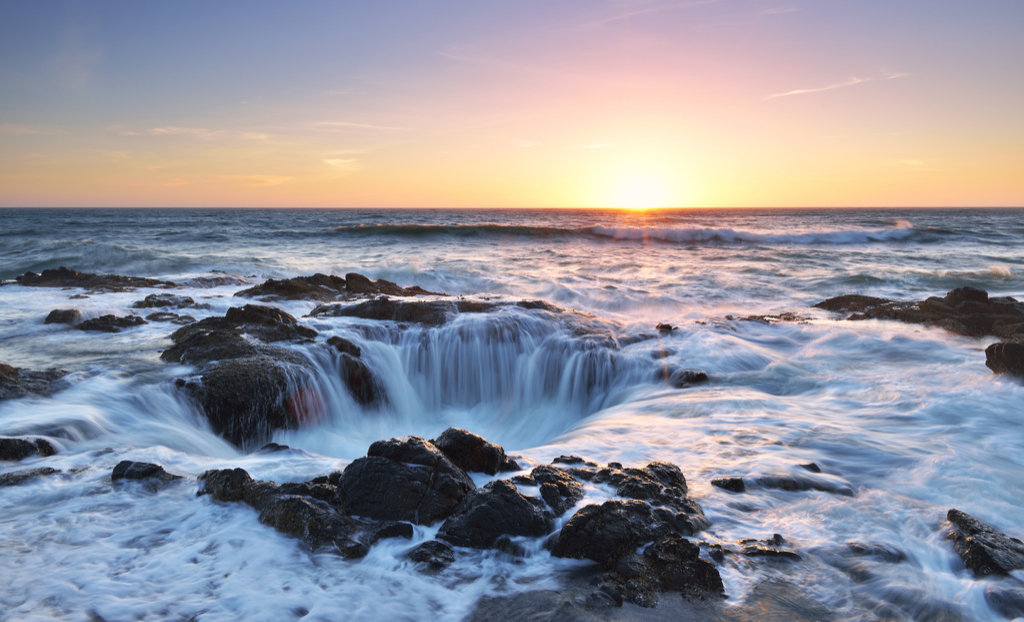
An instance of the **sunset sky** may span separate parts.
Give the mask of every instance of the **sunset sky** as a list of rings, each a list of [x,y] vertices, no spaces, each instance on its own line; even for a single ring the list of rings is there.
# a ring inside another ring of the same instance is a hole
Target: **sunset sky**
[[[0,206],[394,206],[398,207],[805,206],[1024,206],[1024,3],[1019,0],[783,0],[427,2],[108,2],[68,3],[3,1],[0,10]]]

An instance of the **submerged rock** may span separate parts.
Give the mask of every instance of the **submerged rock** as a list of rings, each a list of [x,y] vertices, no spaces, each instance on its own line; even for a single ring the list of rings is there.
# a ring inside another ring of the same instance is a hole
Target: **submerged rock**
[[[132,308],[161,308],[168,307],[183,308],[202,307],[206,305],[197,305],[192,297],[164,293],[166,294],[150,294],[143,300],[134,302]]]
[[[76,326],[77,330],[86,331],[114,333],[120,332],[125,329],[147,324],[149,323],[141,317],[133,315],[118,317],[111,314],[102,316],[83,321]]]
[[[0,400],[13,399],[29,396],[46,396],[69,386],[63,378],[68,372],[63,370],[53,369],[42,371],[36,371],[15,367],[0,363]]]
[[[185,479],[181,476],[172,474],[165,471],[163,467],[157,464],[124,460],[118,463],[111,472],[111,481],[116,482],[121,480],[142,481],[154,490],[174,481]]]
[[[1006,574],[1011,571],[1024,569],[1024,543],[1001,532],[965,513],[955,509],[950,509],[947,514],[947,519],[956,527],[947,534],[947,538],[953,541],[953,549],[963,560],[966,566],[979,576],[998,574]]]
[[[542,500],[521,495],[513,483],[503,480],[497,480],[469,493],[455,509],[453,513],[441,527],[438,537],[458,546],[482,549],[493,548],[502,536],[517,536],[540,537],[549,534],[553,528],[553,519]]]
[[[408,558],[412,561],[426,564],[429,569],[433,571],[439,571],[446,567],[455,561],[455,555],[453,549],[446,543],[435,540],[431,540],[423,543],[415,548],[408,554]]]
[[[0,474],[0,487],[15,486],[20,485],[25,482],[40,477],[49,476],[62,473],[61,471],[50,467],[40,467],[42,468],[29,469]]]
[[[347,339],[337,336],[332,336],[326,341],[327,345],[334,347],[339,353],[346,354],[356,358],[361,357],[362,352],[359,346]]]
[[[717,478],[710,481],[711,485],[734,493],[743,493],[746,489],[743,479],[738,477],[732,477],[730,478]]]
[[[175,283],[148,278],[123,276],[109,274],[103,275],[79,272],[62,266],[56,269],[48,269],[39,274],[32,272],[28,272],[15,278],[17,284],[30,287],[57,287],[64,288],[77,287],[98,292],[119,292],[130,291],[138,287],[151,288],[169,288],[176,287]]]
[[[700,548],[676,533],[669,533],[658,538],[640,554],[630,553],[619,560],[611,571],[602,577],[600,590],[620,596],[624,600],[641,606],[650,607],[658,604],[658,592],[677,592],[688,598],[718,597],[724,594],[724,585],[719,572],[714,564],[699,557]]]
[[[519,464],[506,456],[502,447],[488,442],[480,436],[458,428],[449,428],[431,442],[439,449],[454,463],[460,468],[468,472],[481,472],[491,475],[495,475],[499,472],[520,470]]]
[[[57,309],[50,312],[44,320],[44,324],[64,324],[73,325],[82,321],[83,317],[83,313],[77,309]]]
[[[792,550],[783,547],[786,541],[780,534],[774,534],[772,538],[763,540],[749,539],[741,540],[739,543],[742,547],[740,551],[741,554],[748,557],[765,557],[795,560],[801,560],[799,554]]]
[[[1013,342],[992,344],[986,348],[986,364],[994,373],[1007,374],[1024,377],[1024,344]]]
[[[149,322],[168,322],[180,325],[188,325],[196,322],[196,318],[188,315],[165,312],[155,312],[144,317]]]
[[[707,382],[709,378],[705,372],[693,370],[675,370],[669,377],[669,384],[676,388],[684,388],[696,384]]]
[[[20,438],[0,438],[0,460],[7,461],[19,461],[25,458],[36,455],[43,457],[47,457],[55,455],[56,451],[50,443],[44,439],[36,439],[32,441]]]
[[[475,487],[471,479],[434,445],[419,437],[412,436],[374,442],[364,458],[357,459],[348,466],[336,481],[345,509],[353,515],[379,520],[406,521],[423,525],[430,525],[447,518]]]
[[[814,475],[795,474],[764,475],[757,478],[757,482],[762,488],[771,489],[776,489],[793,492],[818,491],[850,497],[856,496],[853,490],[848,484],[837,481],[833,478],[828,476],[815,477]]]

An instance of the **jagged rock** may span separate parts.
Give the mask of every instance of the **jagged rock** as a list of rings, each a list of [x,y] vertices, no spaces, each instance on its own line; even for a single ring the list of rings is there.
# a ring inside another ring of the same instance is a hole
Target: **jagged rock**
[[[774,534],[772,538],[764,540],[748,539],[741,540],[739,543],[742,547],[740,553],[745,556],[752,557],[766,557],[795,560],[799,560],[802,558],[795,552],[788,549],[782,548],[785,543],[785,539],[779,534]]]
[[[1011,342],[992,344],[986,348],[986,364],[994,373],[1007,374],[1024,377],[1024,344],[1020,343]]]
[[[706,372],[691,370],[677,370],[672,373],[669,378],[669,383],[676,388],[684,388],[691,385],[709,381]]]
[[[311,276],[301,276],[289,279],[276,280],[271,278],[261,284],[235,293],[237,297],[258,298],[263,301],[290,300],[310,300],[322,302],[331,302],[347,298],[346,281],[341,277],[317,273]]]
[[[347,339],[337,336],[333,336],[326,341],[327,345],[334,347],[339,353],[346,354],[356,358],[360,357],[362,352],[360,347]]]
[[[122,332],[121,330],[147,324],[149,323],[141,317],[133,315],[118,317],[111,314],[90,319],[77,324],[76,329],[83,331],[88,331],[114,333]]]
[[[381,279],[374,281],[358,273],[347,273],[346,278],[346,289],[350,292],[356,294],[381,294],[404,297],[423,295],[446,296],[446,294],[431,292],[417,286],[406,288],[401,287],[392,282]]]
[[[516,471],[520,470],[519,465],[513,460],[507,457],[502,447],[488,442],[480,436],[458,428],[448,428],[431,442],[447,456],[457,466],[467,472],[481,472],[491,475],[495,475],[499,472]]]
[[[796,465],[812,473],[821,474],[822,472],[819,466],[815,463],[811,462],[811,463]]]
[[[191,316],[182,314],[183,315],[167,312],[155,312],[144,317],[149,322],[168,322],[184,326],[197,322],[195,318]]]
[[[458,546],[482,549],[493,548],[501,536],[523,536],[538,537],[548,534],[553,528],[553,519],[541,500],[521,495],[512,483],[504,480],[497,480],[469,493],[441,527],[438,537]]]
[[[687,598],[702,598],[724,595],[724,585],[715,564],[699,558],[699,547],[674,532],[661,536],[645,549],[643,554],[629,553],[618,561],[613,569],[602,577],[600,589],[624,600],[641,606],[652,607],[658,603],[658,593],[665,591],[678,592]]]
[[[327,503],[306,497],[289,495],[280,495],[274,497],[264,504],[259,515],[260,522],[288,535],[301,539],[315,550],[327,544],[333,544],[342,556],[351,559],[363,557],[368,551],[368,546],[353,539],[359,526],[351,519],[341,514]]]
[[[200,475],[198,479],[201,485],[197,494],[201,495],[206,494],[219,501],[230,502],[237,502],[246,500],[249,487],[255,482],[245,470],[238,468],[234,469],[209,470]]]
[[[348,466],[337,480],[337,485],[347,511],[354,515],[379,520],[408,521],[416,524],[429,525],[448,517],[475,486],[470,478],[437,448],[423,438],[412,436],[379,441],[372,444],[365,458],[357,459]]]
[[[532,470],[529,476],[516,476],[513,481],[520,483],[539,486],[541,496],[558,518],[582,499],[584,495],[581,483],[566,472],[557,468],[546,466],[538,466]]]
[[[151,294],[146,296],[144,300],[134,302],[131,308],[156,308],[171,307],[182,308],[197,307],[194,299],[190,297],[164,293],[166,294]]]
[[[341,354],[340,374],[342,382],[346,384],[356,402],[365,405],[375,404],[384,400],[386,395],[383,385],[363,361],[348,354]]]
[[[963,560],[966,566],[979,576],[985,576],[995,574],[1006,574],[1011,571],[1024,569],[1024,543],[1001,532],[965,513],[955,509],[950,509],[947,514],[947,519],[956,527],[947,534],[947,538],[952,540],[954,550]]]
[[[371,528],[369,532],[368,540],[368,544],[372,545],[382,539],[403,538],[408,540],[412,538],[414,534],[414,528],[410,523],[402,522],[383,522]]]
[[[40,467],[42,468],[29,469],[0,474],[0,487],[12,486],[16,486],[35,478],[39,477],[48,476],[61,473],[61,471],[50,467]]]
[[[796,474],[781,474],[757,477],[757,482],[762,488],[771,489],[776,489],[793,492],[818,491],[850,497],[856,496],[850,485],[838,483],[827,477],[818,477]]]
[[[435,540],[431,540],[419,545],[408,554],[408,558],[413,561],[419,563],[425,563],[430,570],[437,571],[441,570],[455,561],[455,555],[453,550],[448,544]]]
[[[735,493],[741,493],[745,491],[745,485],[743,479],[738,477],[734,477],[730,478],[717,478],[711,480],[711,485]]]
[[[48,457],[53,455],[57,452],[52,445],[45,439],[35,439],[34,441],[18,438],[0,438],[0,460],[7,461],[19,461],[23,459],[34,455],[38,455],[42,457]]]
[[[75,309],[58,309],[50,312],[44,320],[44,324],[66,324],[73,325],[79,323],[83,317],[82,311]]]
[[[668,528],[645,502],[632,500],[624,501],[612,500],[599,505],[593,504],[581,509],[568,521],[554,540],[551,551],[553,556],[593,560],[610,569],[623,556],[634,551],[641,545],[669,532]]]
[[[159,288],[171,288],[177,286],[172,282],[148,278],[113,275],[102,275],[79,272],[62,266],[56,269],[48,269],[39,274],[28,272],[15,278],[17,284],[30,287],[58,287],[62,288],[77,287],[99,292],[119,292],[130,291],[138,287]]]
[[[114,468],[111,475],[111,482],[123,480],[143,481],[149,484],[151,488],[155,489],[174,481],[184,479],[182,476],[171,474],[165,471],[162,466],[156,464],[124,460],[118,463]]]
[[[442,325],[457,315],[463,313],[487,313],[502,307],[517,306],[522,308],[548,311],[554,313],[560,313],[564,310],[542,301],[520,301],[516,303],[462,299],[436,300],[393,300],[386,296],[380,296],[355,304],[324,304],[313,309],[308,315],[312,317],[353,317],[372,320],[423,324],[430,326]]]
[[[979,337],[989,335],[1013,338],[1018,341],[1024,340],[1024,305],[1011,297],[990,298],[985,290],[969,287],[960,287],[948,292],[944,298],[931,297],[924,301],[898,301],[855,295],[847,295],[829,299],[813,306],[831,311],[848,313],[848,320],[882,319],[937,326],[962,335]]]
[[[572,455],[570,456],[561,455],[552,460],[552,464],[562,464],[574,466],[577,465],[581,465],[589,467],[598,467],[596,463],[588,461],[580,457]]]

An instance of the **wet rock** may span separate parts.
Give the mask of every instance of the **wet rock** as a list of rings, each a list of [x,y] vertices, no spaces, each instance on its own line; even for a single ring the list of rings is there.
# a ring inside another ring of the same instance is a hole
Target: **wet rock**
[[[455,561],[455,555],[453,549],[446,543],[435,540],[431,540],[423,543],[415,548],[408,554],[408,558],[414,562],[427,564],[428,568],[434,571],[439,571],[446,567]]]
[[[169,337],[175,344],[160,355],[166,362],[185,363],[196,365],[216,361],[249,357],[260,354],[287,359],[291,353],[281,348],[272,348],[267,345],[279,342],[310,342],[318,334],[313,329],[300,325],[294,317],[279,309],[256,305],[247,305],[239,308],[231,307],[223,317],[212,317],[179,329]]]
[[[165,294],[151,294],[146,296],[144,300],[134,302],[131,307],[143,309],[152,308],[162,308],[167,307],[182,308],[197,307],[195,301],[192,297],[163,293]]]
[[[548,534],[553,528],[552,517],[541,500],[521,495],[512,483],[504,480],[497,480],[469,493],[441,527],[438,537],[457,546],[484,549],[494,547],[500,536],[520,536],[539,537]]]
[[[1024,588],[1020,587],[995,584],[989,584],[985,589],[985,599],[987,603],[994,611],[1008,620],[1012,620],[1024,617]]]
[[[279,300],[309,300],[321,302],[331,302],[348,298],[345,278],[317,273],[311,276],[303,276],[282,280],[269,279],[262,284],[234,293],[237,297],[256,298],[267,302]]]
[[[187,315],[183,315],[167,312],[155,312],[144,317],[149,322],[168,322],[184,326],[197,322],[194,317]]]
[[[856,496],[850,486],[833,480],[833,478],[808,476],[795,474],[782,474],[757,477],[757,482],[762,488],[771,489],[776,489],[793,492],[818,491],[850,497]]]
[[[82,321],[83,316],[82,312],[76,309],[66,309],[62,310],[58,309],[50,312],[44,320],[44,324],[64,324],[73,325]]]
[[[0,474],[0,487],[15,486],[20,485],[25,482],[40,477],[50,476],[61,473],[59,470],[48,467],[40,467],[42,468],[28,469]]]
[[[738,477],[733,477],[729,478],[718,478],[711,480],[711,485],[731,492],[738,493],[743,493],[746,489],[743,479]]]
[[[382,383],[363,361],[348,354],[341,354],[340,374],[342,382],[348,387],[355,401],[363,405],[376,404],[385,400],[386,393]]]
[[[802,558],[796,552],[789,549],[784,548],[785,540],[780,534],[774,534],[772,538],[764,540],[745,539],[738,542],[742,547],[739,554],[749,557],[765,557],[794,560],[799,560]]]
[[[383,294],[393,296],[406,297],[422,295],[446,296],[446,294],[431,292],[417,286],[405,288],[399,286],[392,282],[381,279],[374,281],[358,273],[347,273],[346,278],[346,289],[350,292],[356,294]]]
[[[611,572],[602,577],[602,589],[611,594],[619,594],[623,600],[648,608],[658,604],[658,593],[668,591],[681,593],[685,598],[702,598],[724,595],[724,585],[715,564],[699,558],[699,547],[674,532],[660,537],[641,554],[631,553],[620,559]]]
[[[156,464],[124,460],[118,463],[114,468],[111,475],[111,482],[123,480],[144,481],[156,488],[174,481],[183,479],[182,476],[171,474],[165,471],[162,466]]]
[[[705,372],[693,370],[675,370],[669,377],[669,383],[676,388],[684,388],[696,384],[707,382],[709,378]]]
[[[904,552],[890,545],[877,543],[852,542],[847,542],[847,548],[850,553],[859,557],[872,557],[890,563],[898,563],[906,560],[907,556]]]
[[[669,532],[668,528],[656,515],[646,502],[632,500],[626,501],[612,500],[599,505],[594,504],[586,506],[573,515],[554,540],[551,549],[552,556],[580,559],[591,559],[610,569],[623,556],[634,551],[641,545]]]
[[[402,538],[409,540],[414,536],[414,529],[411,524],[403,522],[384,522],[371,528],[367,543],[371,545],[383,539]]]
[[[361,355],[361,348],[357,345],[347,339],[337,336],[333,336],[326,341],[327,345],[334,347],[339,353],[347,354],[358,359]]]
[[[470,478],[438,449],[426,440],[413,436],[379,441],[372,444],[365,458],[357,459],[348,466],[337,480],[337,485],[347,511],[353,515],[378,520],[405,521],[423,525],[433,524],[449,516],[475,486]]]
[[[799,467],[804,469],[810,472],[818,474],[822,473],[822,472],[819,466],[812,462],[811,463],[798,465]]]
[[[130,291],[138,287],[151,288],[171,288],[177,286],[172,282],[148,278],[113,275],[102,275],[79,272],[62,266],[56,269],[48,269],[39,274],[32,272],[28,272],[15,278],[17,284],[30,287],[57,287],[61,288],[78,287],[97,292],[119,292]]]
[[[560,517],[568,510],[575,506],[584,496],[583,488],[581,483],[563,470],[547,466],[538,466],[531,471],[530,479],[540,487],[540,493],[542,498],[552,510],[556,517]]]
[[[302,540],[315,550],[327,545],[333,545],[338,553],[346,558],[353,559],[365,556],[368,551],[368,546],[352,539],[358,530],[358,525],[351,519],[345,516],[326,503],[301,496],[282,495],[274,498],[264,505],[259,516],[259,521],[285,534]]]
[[[495,475],[499,472],[516,471],[520,470],[519,465],[513,460],[507,457],[502,447],[488,442],[480,436],[459,428],[448,428],[431,442],[439,449],[456,465],[463,470],[469,472],[481,472],[491,475]]]
[[[111,314],[102,316],[83,321],[76,326],[77,330],[86,331],[113,333],[118,333],[125,329],[148,324],[142,317],[133,315],[118,317]]]
[[[1011,571],[1024,569],[1024,543],[1001,532],[965,513],[955,509],[950,509],[947,514],[947,519],[956,527],[947,534],[947,538],[953,541],[953,549],[963,560],[966,566],[979,576],[998,574],[1006,574]]]
[[[572,455],[569,456],[561,455],[552,460],[552,464],[579,465],[590,467],[597,467],[599,464],[588,461],[580,457]]]
[[[1024,344],[1020,343],[1011,342],[992,344],[986,348],[986,364],[994,373],[1007,374],[1024,377]]]
[[[482,303],[463,301],[439,300],[417,301],[395,301],[386,296],[382,296],[353,305],[335,304],[317,306],[309,313],[310,317],[353,317],[372,320],[417,323],[436,326],[446,323],[451,315],[466,312],[485,312],[495,307],[496,303]]]
[[[208,470],[199,476],[200,488],[197,495],[209,494],[215,500],[227,502],[240,502],[246,499],[249,488],[254,482],[250,475],[244,470],[240,468],[232,469]]]
[[[678,327],[672,325],[668,323],[660,323],[656,325],[656,329],[662,334],[669,334]]]
[[[28,457],[36,455],[43,457],[48,457],[53,455],[57,452],[50,443],[44,439],[36,439],[32,441],[20,438],[0,438],[0,460],[7,461],[19,461]]]
[[[287,451],[291,449],[289,446],[272,442],[262,446],[257,453],[275,453],[283,451]]]
[[[898,301],[855,295],[842,296],[826,300],[814,306],[831,311],[848,313],[848,320],[878,319],[892,320],[940,327],[962,335],[978,337],[989,335],[1012,338],[1016,341],[1024,340],[1024,305],[1011,297],[990,298],[985,290],[969,287],[961,287],[950,291],[942,298],[933,297],[923,301]]]

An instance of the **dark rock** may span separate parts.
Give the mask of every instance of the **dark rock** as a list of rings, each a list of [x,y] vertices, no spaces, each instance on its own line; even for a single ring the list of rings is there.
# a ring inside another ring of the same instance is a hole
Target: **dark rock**
[[[468,494],[442,526],[438,537],[458,546],[482,549],[492,548],[500,536],[520,536],[539,537],[548,534],[553,528],[553,519],[541,500],[521,495],[513,484],[504,480],[497,480]]]
[[[488,442],[480,436],[458,428],[448,428],[431,442],[439,449],[457,466],[467,472],[481,472],[491,475],[495,475],[499,472],[520,470],[519,464],[507,457],[502,447]]]
[[[674,388],[683,388],[695,384],[703,383],[708,381],[708,377],[705,372],[690,370],[677,370],[670,375],[669,382]]]
[[[68,372],[58,369],[49,369],[45,371],[36,371],[14,367],[0,363],[0,401],[33,396],[48,396],[60,389],[68,387],[68,382],[62,379]]]
[[[337,336],[333,336],[326,341],[327,345],[334,347],[338,352],[357,358],[361,357],[361,348],[357,345],[347,339]]]
[[[258,298],[264,301],[287,300],[310,300],[322,302],[331,302],[346,298],[346,280],[340,277],[318,273],[311,276],[303,276],[281,280],[269,279],[262,284],[234,293],[237,297]]]
[[[118,463],[114,468],[111,475],[111,482],[123,480],[144,481],[155,489],[174,481],[184,479],[182,476],[171,474],[165,471],[162,466],[156,464],[124,460]]]
[[[117,333],[124,329],[140,326],[149,323],[141,317],[133,315],[118,317],[111,314],[102,316],[83,321],[76,326],[77,330],[98,332]]]
[[[660,323],[656,325],[656,328],[660,333],[665,334],[671,333],[676,327],[668,323]]]
[[[451,315],[466,312],[485,312],[494,308],[497,303],[479,303],[459,300],[395,301],[386,296],[382,296],[353,305],[335,304],[321,305],[313,309],[309,315],[313,317],[355,317],[363,319],[439,325],[446,323]]]
[[[19,276],[14,280],[21,285],[31,287],[57,287],[62,288],[77,287],[100,292],[117,292],[130,291],[138,287],[161,288],[169,288],[177,286],[172,282],[148,278],[113,275],[102,275],[78,272],[62,266],[56,269],[45,270],[40,274],[29,272]]]
[[[819,308],[830,311],[861,312],[893,301],[881,298],[859,295],[843,295],[831,298],[812,306],[815,308]]]
[[[385,399],[386,393],[381,381],[374,375],[363,361],[348,354],[341,354],[341,362],[339,369],[342,382],[348,387],[355,401],[363,405],[377,404]]]
[[[1009,620],[1024,617],[1024,588],[1015,586],[1009,586],[997,584],[988,584],[985,589],[985,599],[988,605],[998,614]]]
[[[165,307],[186,308],[197,306],[194,299],[190,297],[170,294],[150,294],[143,300],[134,302],[131,308],[161,308]]]
[[[538,466],[531,471],[530,479],[540,487],[540,493],[542,498],[553,511],[556,517],[560,517],[568,510],[575,506],[584,496],[582,484],[572,476],[560,469],[547,466]]]
[[[968,301],[982,303],[988,303],[989,299],[989,295],[986,291],[976,288],[968,286],[963,286],[952,290],[946,294],[945,300],[951,307],[957,307],[963,303]]]
[[[625,554],[632,552],[642,544],[668,532],[668,527],[661,522],[647,503],[633,500],[629,501],[608,501],[600,505],[592,504],[581,509],[568,521],[553,541],[552,556],[594,560],[609,569]]]
[[[0,487],[13,486],[19,485],[29,480],[39,477],[48,476],[61,473],[61,471],[48,467],[40,467],[42,468],[29,469],[0,474]]]
[[[752,557],[765,557],[794,560],[799,560],[802,558],[797,553],[791,550],[783,548],[786,540],[779,534],[774,534],[772,538],[764,540],[746,539],[739,542],[742,547],[740,553],[745,556]]]
[[[83,316],[82,312],[76,309],[67,309],[63,310],[54,310],[50,312],[44,320],[44,324],[67,324],[71,325],[76,324],[81,321]]]
[[[244,470],[240,468],[233,469],[209,470],[199,476],[200,488],[197,495],[209,494],[215,500],[227,502],[236,502],[243,501],[247,498],[249,488],[254,482],[250,475]]]
[[[711,480],[711,485],[735,493],[741,493],[745,491],[745,485],[743,479],[738,477],[734,477],[730,478],[718,478]]]
[[[333,544],[342,556],[350,559],[362,557],[369,551],[367,546],[352,539],[359,527],[354,521],[340,513],[327,503],[301,496],[281,495],[273,498],[263,505],[259,517],[260,522],[288,535],[301,539],[315,550],[327,544]]]
[[[455,561],[455,555],[453,549],[446,543],[435,540],[431,540],[419,545],[408,554],[408,558],[414,562],[427,564],[431,570],[438,571],[446,567]]]
[[[988,346],[985,351],[986,357],[986,364],[994,373],[1007,374],[1024,377],[1024,344],[1011,342],[1007,343],[998,343]]]
[[[195,318],[188,315],[182,315],[166,312],[155,312],[144,317],[149,322],[169,322],[183,326],[197,322]]]
[[[837,483],[826,478],[816,478],[808,476],[792,474],[790,475],[774,475],[758,477],[757,481],[760,486],[767,489],[778,489],[792,492],[817,491],[851,497],[855,496],[854,491],[847,485]]]
[[[822,473],[822,472],[819,466],[812,462],[810,463],[797,465],[800,467],[810,472],[818,474]]]
[[[283,445],[273,442],[272,442],[262,446],[257,453],[273,453],[290,450],[291,449],[288,445]]]
[[[398,538],[411,539],[415,533],[413,527],[410,523],[400,522],[384,522],[372,528],[370,534],[368,543],[371,545],[382,539]]]
[[[358,273],[348,273],[346,277],[346,287],[349,292],[356,294],[381,294],[404,297],[423,295],[446,296],[445,294],[430,292],[417,286],[406,288],[401,287],[391,282],[381,279],[374,281]]]
[[[947,514],[947,519],[956,527],[947,534],[947,538],[952,540],[954,549],[963,560],[966,566],[979,576],[985,576],[995,574],[1006,574],[1011,571],[1024,569],[1024,543],[1001,532],[963,512],[951,508]]]
[[[16,438],[0,438],[0,460],[9,461],[18,461],[38,453],[37,447],[32,443],[24,439]]]
[[[908,558],[905,553],[889,545],[877,543],[849,542],[847,544],[848,551],[857,557],[872,557],[890,563],[896,563],[904,561]]]
[[[596,467],[599,466],[595,463],[587,461],[580,457],[572,455],[573,456],[567,456],[561,455],[552,460],[552,464],[581,465],[589,467]]]
[[[416,524],[429,525],[448,517],[475,486],[466,474],[433,445],[421,438],[413,436],[374,442],[369,449],[367,457],[358,459],[351,463],[337,480],[340,495],[348,512],[356,516],[379,520],[408,521]]]

